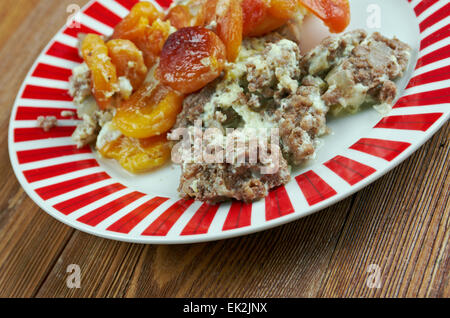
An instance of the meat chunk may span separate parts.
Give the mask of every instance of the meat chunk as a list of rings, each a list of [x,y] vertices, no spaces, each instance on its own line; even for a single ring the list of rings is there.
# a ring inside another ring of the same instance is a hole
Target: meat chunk
[[[378,110],[394,100],[397,88],[393,80],[402,75],[408,64],[410,47],[396,39],[388,39],[377,33],[368,36],[365,31],[357,30],[336,37],[328,38],[305,56],[301,56],[297,44],[275,33],[259,38],[246,39],[236,62],[227,65],[225,75],[200,91],[190,95],[184,101],[183,110],[179,116],[176,127],[190,128],[200,119],[202,132],[211,127],[219,128],[219,132],[228,134],[227,128],[260,128],[267,129],[278,128],[279,147],[270,153],[279,153],[278,170],[264,174],[259,172],[265,165],[261,162],[224,162],[204,163],[190,160],[184,153],[181,157],[182,173],[179,190],[182,196],[213,203],[231,198],[247,201],[263,198],[272,189],[290,181],[290,164],[299,165],[315,156],[322,135],[327,133],[326,116],[330,109],[340,109],[357,110],[361,104],[370,101],[378,103]],[[249,153],[243,153],[240,158],[248,159]],[[212,142],[203,140],[203,145],[210,146]]]
[[[312,50],[300,60],[300,66],[304,75],[326,75],[331,69],[333,67],[338,64],[344,59],[351,55],[353,49],[359,45],[367,36],[367,33],[363,30],[355,30],[346,33],[338,37],[329,37],[323,40],[322,43]]]
[[[113,114],[113,110],[101,110],[92,95],[91,84],[91,73],[85,62],[72,69],[72,75],[69,82],[69,93],[73,98],[73,102],[77,108],[77,117],[81,119],[80,123],[77,126],[72,135],[72,138],[78,147],[81,148],[89,144],[94,143],[102,126],[106,123],[112,120]],[[75,114],[66,112],[61,116],[66,117],[70,117]]]
[[[52,128],[57,126],[57,118],[54,116],[38,116],[37,121],[37,126],[41,128],[46,132],[50,131]]]
[[[325,79],[329,87],[322,98],[328,106],[333,107],[335,113],[340,111],[346,109],[352,112],[357,111],[361,105],[368,101],[374,101],[375,105],[391,104],[395,98],[397,91],[396,85],[392,81],[401,76],[406,69],[410,54],[410,47],[396,39],[387,39],[378,33],[374,33],[366,38],[357,46],[352,50],[350,55],[342,59],[327,75]]]
[[[250,161],[249,140],[258,139],[258,143],[269,143],[269,138],[264,136],[265,132],[276,126],[276,111],[283,103],[289,105],[289,96],[295,95],[299,85],[300,71],[299,64],[300,54],[298,46],[293,42],[282,38],[276,34],[272,34],[262,39],[249,39],[245,41],[240,55],[235,63],[229,65],[225,75],[199,92],[192,94],[185,99],[182,112],[179,116],[176,127],[191,127],[196,120],[201,120],[203,131],[208,128],[216,128],[227,137],[231,137],[226,128],[234,128],[233,133],[242,130],[240,141],[245,145],[243,153],[235,153],[232,161],[216,162],[210,163],[190,161],[186,155],[182,155],[182,173],[179,190],[182,196],[214,203],[232,198],[249,202],[265,197],[271,189],[287,183],[290,179],[290,166],[284,157],[279,143],[273,148],[267,149],[271,159],[263,158],[255,162]],[[203,146],[207,149],[213,142],[203,139]],[[262,133],[251,136],[251,132],[259,129]],[[228,154],[226,147],[221,143],[220,148]],[[244,158],[243,162],[238,162],[238,158]],[[275,169],[264,170],[271,166]]]
[[[91,73],[86,63],[83,63],[76,67],[72,71],[72,75],[69,80],[69,93],[74,99],[74,103],[77,105],[82,103],[85,99],[91,95]]]
[[[278,95],[289,94],[295,92],[298,87],[298,79],[300,75],[299,63],[300,51],[297,44],[287,39],[279,39],[272,35],[267,38],[267,42],[264,44],[265,48],[260,54],[254,54],[248,57],[245,64],[246,68],[246,80],[248,83],[248,91],[252,94],[261,95],[266,98],[269,98]]]
[[[208,85],[199,92],[189,95],[184,99],[183,104],[183,109],[181,113],[177,117],[177,121],[174,127],[174,129],[181,127],[186,127],[194,125],[194,123],[201,115],[204,111],[204,107],[211,98],[215,91],[217,82],[212,82],[214,83]]]
[[[184,165],[179,187],[180,194],[187,198],[194,198],[201,201],[207,201],[210,203],[215,203],[226,200],[231,198],[248,202],[263,198],[267,195],[269,190],[282,185],[290,181],[290,168],[280,152],[280,165],[275,173],[267,174],[261,174],[261,163],[253,164],[247,163],[240,165],[225,163],[202,164],[198,163],[191,163]]]
[[[87,115],[81,116],[82,121],[77,126],[72,135],[72,138],[75,142],[78,148],[81,148],[91,143],[95,142],[95,141],[100,130],[97,122],[95,118]]]
[[[284,102],[281,108],[277,109],[275,113],[277,122],[279,122],[279,132],[283,148],[283,154],[292,164],[297,165],[301,164],[306,160],[314,158],[316,149],[319,142],[318,138],[327,132],[326,121],[326,116],[328,108],[320,98],[320,91],[319,87],[313,86],[302,86],[297,90],[297,94],[291,96]]]

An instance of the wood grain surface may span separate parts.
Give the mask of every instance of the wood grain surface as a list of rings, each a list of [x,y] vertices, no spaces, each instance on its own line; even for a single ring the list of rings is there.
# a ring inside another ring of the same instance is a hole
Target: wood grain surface
[[[11,108],[22,81],[38,54],[67,19],[66,6],[71,3],[85,4],[84,0],[1,0],[0,5],[0,98],[0,138],[1,142],[0,191],[0,297],[267,297],[450,297],[449,278],[449,136],[450,128],[448,123],[418,151],[398,167],[371,185],[347,199],[318,213],[281,227],[244,237],[209,243],[173,246],[139,245],[106,240],[71,229],[49,216],[27,197],[15,177],[9,161],[7,146],[7,130]],[[69,289],[66,284],[68,264],[78,264],[81,268],[81,289]],[[370,288],[368,284],[370,263],[379,266],[381,277],[381,288]]]

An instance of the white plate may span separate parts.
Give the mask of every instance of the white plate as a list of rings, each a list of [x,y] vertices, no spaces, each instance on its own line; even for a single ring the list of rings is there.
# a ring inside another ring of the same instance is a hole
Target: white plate
[[[217,240],[257,232],[295,220],[322,209],[345,198],[369,184],[393,168],[415,151],[448,120],[450,101],[449,1],[365,0],[351,0],[352,21],[348,30],[362,28],[370,32],[378,31],[387,36],[395,36],[412,46],[413,52],[409,67],[402,79],[398,81],[400,97],[391,112],[384,117],[372,109],[366,109],[356,115],[330,119],[329,123],[332,133],[324,138],[324,145],[318,152],[317,159],[293,173],[293,180],[285,186],[271,192],[267,198],[251,204],[232,202],[211,206],[198,202],[180,200],[177,191],[180,169],[172,164],[152,173],[137,176],[126,173],[114,162],[100,158],[89,148],[77,150],[70,137],[77,120],[59,119],[59,126],[46,133],[36,126],[36,117],[43,114],[59,116],[62,110],[75,108],[67,94],[68,80],[72,68],[81,62],[76,49],[76,32],[97,32],[110,36],[113,26],[125,16],[136,0],[99,0],[90,2],[80,13],[81,29],[62,28],[39,57],[24,82],[12,110],[9,131],[9,149],[11,162],[18,179],[29,196],[45,211],[62,222],[79,230],[110,239],[132,242],[172,244]]]

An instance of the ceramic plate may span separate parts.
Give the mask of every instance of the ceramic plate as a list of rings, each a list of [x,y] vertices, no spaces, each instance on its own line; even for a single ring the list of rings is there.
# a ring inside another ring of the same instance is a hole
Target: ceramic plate
[[[11,162],[18,179],[29,196],[45,211],[62,222],[79,230],[110,239],[132,242],[169,244],[208,241],[238,236],[263,230],[293,221],[331,205],[358,191],[389,171],[413,153],[447,121],[450,113],[450,2],[434,0],[377,0],[351,0],[352,22],[348,29],[363,28],[371,32],[378,31],[387,36],[396,36],[414,49],[409,67],[402,79],[398,81],[399,95],[392,111],[384,117],[372,109],[366,109],[356,115],[330,119],[329,123],[332,133],[326,137],[316,159],[294,172],[290,183],[271,192],[267,198],[250,204],[235,201],[213,206],[200,202],[180,200],[177,190],[180,173],[179,167],[171,165],[152,173],[137,176],[126,173],[114,162],[103,159],[89,148],[77,149],[70,137],[78,121],[61,118],[61,110],[75,110],[67,91],[72,68],[82,62],[77,51],[77,33],[93,32],[110,35],[114,27],[138,0],[100,0],[89,2],[78,16],[80,28],[63,27],[39,56],[23,84],[12,110],[9,131],[9,149]],[[46,132],[35,126],[38,115],[52,115],[58,117],[58,126]],[[160,6],[167,7],[171,0],[160,0]]]

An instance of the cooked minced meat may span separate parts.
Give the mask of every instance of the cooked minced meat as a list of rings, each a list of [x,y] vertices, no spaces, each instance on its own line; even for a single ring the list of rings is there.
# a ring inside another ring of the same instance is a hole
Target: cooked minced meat
[[[301,165],[304,161],[314,158],[322,135],[327,134],[326,116],[330,109],[335,113],[345,110],[355,112],[364,104],[370,103],[379,111],[388,110],[397,93],[397,88],[393,80],[401,76],[407,67],[410,55],[410,47],[397,39],[388,39],[377,33],[368,36],[365,31],[357,30],[326,39],[318,46],[303,57],[296,42],[298,30],[285,28],[280,33],[272,33],[264,37],[244,39],[237,62],[226,64],[224,73],[216,80],[197,92],[186,97],[174,128],[193,128],[200,119],[201,123],[200,129],[215,128],[225,136],[248,144],[247,129],[258,129],[267,132],[273,128],[278,129],[279,135],[274,142],[272,137],[262,132],[263,139],[277,144],[268,150],[268,156],[256,162],[249,160],[249,152],[231,155],[232,160],[225,163],[204,163],[193,160],[180,150],[182,172],[179,189],[182,196],[212,203],[232,198],[248,202],[265,197],[271,189],[289,183],[291,165]],[[84,62],[73,70],[69,90],[77,107],[77,115],[81,121],[72,135],[78,147],[108,138],[108,129],[98,138],[101,127],[107,128],[114,114],[114,110],[101,111],[92,95],[91,73]],[[133,89],[126,78],[119,78],[120,90],[115,96],[118,102],[129,97]],[[222,139],[213,138],[204,140],[203,149],[212,146],[223,151],[227,150]],[[261,173],[265,169],[276,166],[275,170],[269,173]],[[227,129],[232,127],[238,134],[232,135]],[[168,137],[176,140],[174,130]],[[239,158],[247,159],[240,163]]]
[[[357,46],[367,37],[367,33],[363,30],[353,30],[355,31],[350,31],[338,37],[329,37],[325,39],[316,47],[307,54],[301,58],[300,63],[303,75],[324,76],[336,65],[351,54],[353,49]]]
[[[278,147],[279,166],[275,173],[269,174],[260,174],[261,169],[264,165],[260,163],[249,163],[248,152],[246,155],[246,163],[240,164],[218,163],[207,164],[195,163],[189,163],[184,165],[179,187],[179,191],[183,196],[196,198],[198,200],[214,203],[232,198],[245,201],[251,201],[257,198],[262,198],[268,195],[268,191],[273,188],[286,183],[290,181],[290,168],[287,162],[282,156]]]
[[[278,151],[278,169],[272,174],[261,174],[260,169],[266,165],[260,162],[253,164],[210,163],[206,164],[184,161],[182,167],[182,174],[179,190],[182,195],[204,201],[215,202],[231,198],[247,201],[265,197],[270,189],[287,183],[290,179],[290,168],[288,160],[294,163],[300,163],[313,156],[318,137],[326,132],[325,116],[328,109],[320,98],[321,82],[313,78],[310,86],[300,86],[301,71],[299,63],[301,55],[297,44],[274,33],[264,38],[245,40],[236,63],[227,65],[226,75],[199,92],[191,95],[185,99],[182,112],[179,116],[175,128],[192,126],[197,119],[201,119],[204,128],[219,128],[224,134],[227,128],[244,129],[248,128],[267,129],[280,127],[281,146],[271,151]]]
[[[90,95],[80,102],[79,104],[75,103],[77,107],[77,117],[81,119],[72,135],[72,138],[76,144],[79,149],[87,145],[95,142],[99,133],[101,128],[108,122],[112,120],[113,116],[113,110],[100,110],[94,98]]]
[[[318,142],[318,138],[327,132],[326,121],[325,117],[328,109],[320,98],[320,88],[315,86],[300,86],[295,93],[284,100],[280,108],[275,111],[276,121],[279,122],[279,132],[283,149],[284,156],[294,165],[298,165],[306,160],[314,157]]]
[[[38,116],[37,119],[37,126],[41,128],[46,132],[50,131],[52,128],[57,126],[57,118],[54,116]]]
[[[270,189],[287,183],[290,179],[290,165],[297,165],[314,157],[321,136],[327,133],[326,115],[330,108],[354,110],[364,103],[380,104],[391,103],[396,95],[396,85],[391,81],[402,75],[408,63],[410,47],[396,39],[388,39],[377,33],[369,36],[361,29],[335,37],[325,39],[320,46],[302,57],[297,44],[274,33],[262,38],[253,38],[244,40],[239,57],[235,63],[228,64],[223,76],[197,93],[192,94],[185,99],[182,111],[178,117],[175,128],[192,127],[197,120],[202,119],[203,129],[214,127],[226,134],[226,128],[255,128],[262,129],[279,128],[279,148],[275,150],[280,152],[279,169],[273,174],[261,174],[260,170],[264,163],[249,164],[221,163],[202,163],[186,160],[182,161],[182,173],[179,190],[182,196],[210,202],[216,202],[232,198],[246,201],[250,201],[265,197]]]
[[[87,145],[95,142],[100,131],[104,124],[112,120],[114,110],[100,110],[93,96],[92,97],[91,73],[85,62],[73,69],[73,73],[69,81],[69,93],[74,98],[73,101],[77,109],[77,115],[81,120],[72,135],[72,138],[78,147],[81,148]],[[131,94],[132,88],[127,78],[120,77],[120,87],[122,96],[129,96]]]
[[[87,97],[91,95],[91,73],[86,63],[83,63],[76,67],[72,71],[72,75],[70,78],[69,93],[74,99],[75,106],[81,104]]]
[[[382,111],[388,110],[398,91],[393,80],[403,75],[408,63],[410,55],[410,47],[397,39],[389,39],[376,32],[369,36],[364,31],[358,30],[346,34],[338,38],[329,38],[302,59],[303,72],[318,76],[324,79],[328,87],[322,98],[326,105],[332,108],[335,114],[345,109],[351,112],[357,111],[361,105],[367,102],[374,104],[376,109]]]

